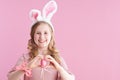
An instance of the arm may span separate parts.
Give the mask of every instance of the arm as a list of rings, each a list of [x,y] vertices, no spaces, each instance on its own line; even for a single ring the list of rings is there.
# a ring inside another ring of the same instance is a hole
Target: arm
[[[9,72],[7,76],[8,76],[8,80],[18,80],[23,79],[24,75],[24,72],[22,71],[12,71],[14,72]]]
[[[59,65],[60,64],[56,64],[58,65],[57,69],[59,73],[61,78],[63,79],[61,80],[75,80],[75,76],[71,73],[68,71],[68,68],[63,58],[61,58],[61,64]]]
[[[8,80],[21,80],[19,79],[24,80],[24,75],[30,77],[32,76],[32,71],[31,73],[32,68],[36,67],[36,65],[37,67],[36,62],[41,59],[41,56],[36,56],[35,58],[28,62],[28,57],[30,56],[26,55],[27,56],[23,55],[18,61],[14,68],[13,67],[12,72],[11,70],[8,74]]]
[[[75,80],[75,76],[72,74],[67,72],[63,67],[60,67],[56,69],[59,71],[61,79],[64,80]]]
[[[62,61],[61,59],[62,63],[61,65],[57,62],[56,61],[54,58],[48,55],[47,56],[46,55],[47,59],[53,63],[55,67],[58,71],[62,80],[75,80],[75,76],[71,73],[70,73],[66,70],[68,69],[67,66],[62,58],[61,57]]]
[[[23,55],[17,62],[13,69],[9,72],[7,76],[8,78],[8,80],[19,80],[24,77],[24,72],[20,70],[15,70],[15,67],[23,63],[24,60]]]

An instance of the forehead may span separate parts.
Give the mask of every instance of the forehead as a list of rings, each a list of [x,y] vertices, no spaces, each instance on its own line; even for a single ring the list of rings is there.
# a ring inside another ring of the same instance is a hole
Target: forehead
[[[38,26],[36,29],[36,31],[50,31],[50,26],[48,24],[42,23],[39,25]]]

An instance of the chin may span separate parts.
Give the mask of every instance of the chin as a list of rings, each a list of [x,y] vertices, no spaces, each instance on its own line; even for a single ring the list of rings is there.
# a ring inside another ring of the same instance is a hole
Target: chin
[[[38,47],[43,48],[44,48],[48,46],[49,45],[41,45]]]

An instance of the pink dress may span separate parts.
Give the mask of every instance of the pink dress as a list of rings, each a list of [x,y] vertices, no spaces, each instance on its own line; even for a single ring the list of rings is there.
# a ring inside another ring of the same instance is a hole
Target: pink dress
[[[36,67],[31,70],[32,74],[32,76],[31,77],[25,76],[27,75],[22,76],[20,80],[63,80],[60,75],[58,71],[52,66],[49,65],[51,64],[47,65],[47,66],[43,68],[39,67]],[[29,57],[28,54],[25,54],[20,58],[15,66],[15,67],[21,64],[25,61],[28,61]],[[60,65],[66,70],[68,70],[67,66],[66,65],[66,64],[62,58],[60,59],[62,59],[62,63]],[[9,74],[14,71],[14,68],[8,73]]]

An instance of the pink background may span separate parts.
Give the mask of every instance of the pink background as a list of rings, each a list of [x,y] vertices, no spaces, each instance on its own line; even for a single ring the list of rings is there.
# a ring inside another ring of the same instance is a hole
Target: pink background
[[[56,0],[58,4],[58,12],[53,16],[52,20],[53,24],[55,27],[55,36],[57,44],[57,46],[61,52],[62,57],[63,56],[67,63],[70,70],[71,71],[75,74],[76,78],[76,80],[120,80],[120,1],[118,0]],[[17,60],[22,54],[27,52],[27,41],[29,38],[29,34],[31,22],[29,19],[28,15],[29,11],[33,8],[42,9],[43,7],[49,0],[0,0],[0,55],[0,80],[7,80],[6,74],[13,66],[15,64]]]

